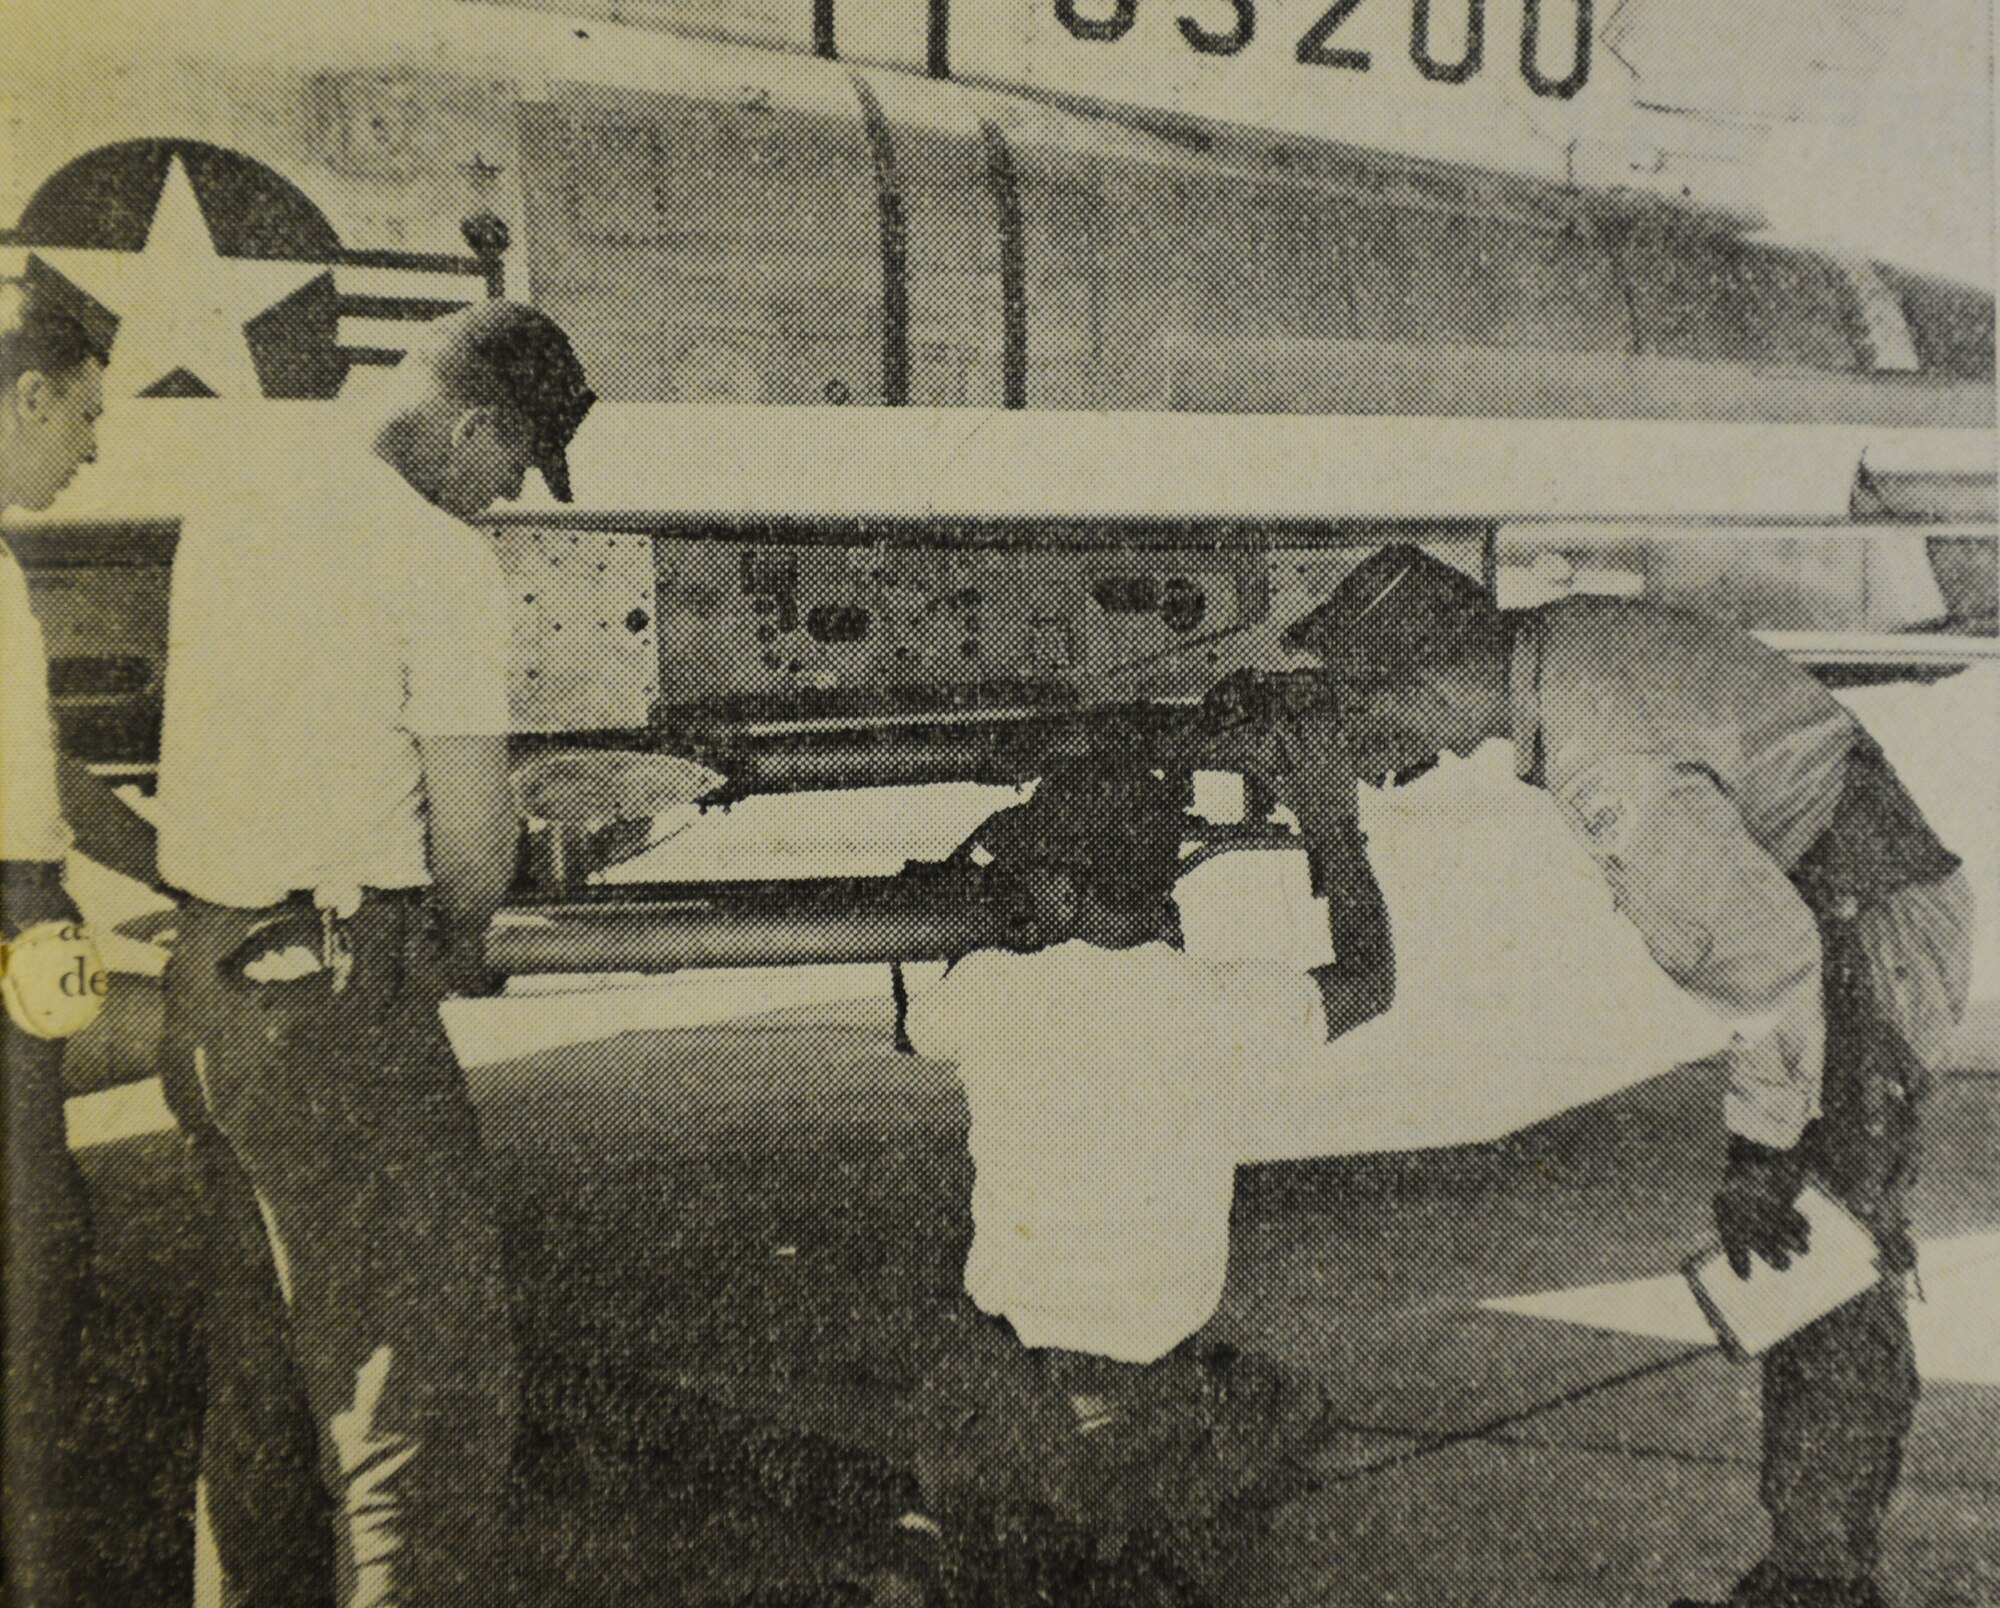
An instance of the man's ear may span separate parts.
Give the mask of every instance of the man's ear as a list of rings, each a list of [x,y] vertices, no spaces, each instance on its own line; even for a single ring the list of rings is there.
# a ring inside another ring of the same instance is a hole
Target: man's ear
[[[496,434],[498,425],[497,410],[489,405],[479,405],[463,409],[453,422],[449,439],[454,448],[466,445],[482,434],[490,437]]]
[[[56,384],[46,372],[31,369],[21,374],[15,382],[10,399],[19,415],[24,419],[40,422],[50,417],[58,392]]]

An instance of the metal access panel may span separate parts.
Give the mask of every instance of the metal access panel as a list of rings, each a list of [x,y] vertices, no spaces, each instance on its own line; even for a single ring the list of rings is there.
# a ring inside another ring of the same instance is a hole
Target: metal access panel
[[[496,545],[514,594],[513,635],[510,674],[512,712],[516,731],[546,733],[643,729],[649,722],[660,687],[653,543],[649,536],[504,527],[496,531]]]
[[[529,280],[534,298],[570,330],[595,388],[606,398],[635,401],[812,405],[883,402],[883,231],[875,168],[851,80],[831,64],[774,59],[761,65],[762,82],[717,85],[697,75],[650,93],[574,81],[556,84],[549,103],[523,105],[521,131]]]
[[[664,701],[668,707],[796,712],[805,709],[973,709],[1033,688],[1046,695],[1089,698],[1115,683],[1136,682],[1147,692],[1200,690],[1211,670],[1200,646],[1257,623],[1265,609],[1262,554],[1192,550],[1014,551],[917,545],[791,546],[765,542],[679,541],[662,538],[658,547]]]

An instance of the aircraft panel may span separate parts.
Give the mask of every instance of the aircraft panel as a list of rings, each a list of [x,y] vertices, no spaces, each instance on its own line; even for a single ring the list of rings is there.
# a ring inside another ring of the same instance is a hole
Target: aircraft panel
[[[1904,307],[1915,346],[1925,372],[1944,378],[1985,377],[1990,384],[1995,360],[1995,308],[1991,296],[1970,288],[1909,273],[1883,264],[1877,270]]]
[[[1745,331],[1746,344],[1756,361],[1782,366],[1846,372],[1862,367],[1862,340],[1857,334],[1857,289],[1851,274],[1842,274],[1832,264],[1789,249],[1742,242],[1736,250],[1731,308]]]
[[[1624,349],[1629,340],[1629,322],[1612,265],[1589,231],[1573,223],[1556,226],[1468,219],[1472,280],[1490,287],[1485,298],[1494,311],[1486,339],[1493,344],[1554,351],[1594,351]]]
[[[797,404],[884,401],[884,249],[875,171],[858,102],[801,108],[743,90],[729,103],[673,95],[643,96],[566,85],[555,106],[522,108],[534,294],[575,328],[582,354],[605,393],[646,400],[736,400]]]
[[[1641,219],[1620,232],[1619,259],[1632,310],[1635,350],[1642,355],[1709,362],[1740,361],[1751,355],[1723,298],[1734,281],[1734,261],[1729,243],[1720,237],[1684,227],[1676,219]]]
[[[1351,203],[1318,187],[1293,182],[1264,184],[1258,188],[1249,225],[1257,245],[1259,298],[1269,307],[1268,334],[1308,340],[1359,338],[1361,330],[1349,257],[1354,229]]]
[[[1619,233],[1619,263],[1631,304],[1637,351],[1648,356],[1748,364],[1771,369],[1800,369],[1845,373],[1887,366],[1873,361],[1854,276],[1866,267],[1843,275],[1834,264],[1796,252],[1693,229],[1668,218],[1636,220]],[[1927,374],[1940,366],[1925,362]]]
[[[628,535],[536,530],[516,527],[496,533],[496,544],[514,594],[513,651],[510,666],[512,713],[517,732],[590,731],[643,728],[650,720],[659,691],[658,600],[652,542]]]
[[[775,719],[787,711],[885,717],[900,709],[965,713],[1022,700],[1068,709],[1143,666],[1146,687],[1187,695],[1212,675],[1216,656],[1180,664],[1177,653],[1261,622],[1267,607],[1264,559],[1252,553],[1010,553],[1002,549],[950,553],[907,543],[810,548],[661,539],[657,545],[662,699],[698,715],[705,702]]]
[[[905,233],[910,356],[909,400],[918,405],[996,407],[1004,403],[1003,356],[1007,335],[1004,307],[1006,288],[999,221],[987,151],[975,118],[962,106],[954,119],[904,117],[910,99],[902,84],[871,80],[887,121]]]
[[[1095,158],[1070,151],[1016,143],[1011,148],[1013,187],[1018,200],[1021,276],[1025,323],[1026,405],[1031,408],[1097,408],[1100,404],[1099,368],[1103,329],[1100,303],[1102,243],[1106,228],[1102,188]]]
[[[1097,393],[1118,407],[1158,407],[1164,398],[1162,358],[1168,354],[1234,348],[1267,332],[1278,310],[1269,297],[1270,275],[1264,271],[1257,186],[1195,167],[1183,168],[1105,160],[1088,175],[1101,221],[1100,249],[1092,269],[1100,312],[1095,333]]]

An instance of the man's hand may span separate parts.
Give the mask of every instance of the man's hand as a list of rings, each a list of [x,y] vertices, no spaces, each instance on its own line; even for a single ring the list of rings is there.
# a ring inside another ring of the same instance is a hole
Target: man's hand
[[[1739,1279],[1749,1278],[1753,1254],[1781,1272],[1789,1267],[1793,1255],[1804,1255],[1810,1247],[1810,1225],[1795,1204],[1804,1178],[1796,1150],[1778,1150],[1732,1135],[1723,1180],[1712,1202],[1717,1230],[1731,1268]]]
[[[60,861],[14,861],[0,861],[0,939],[11,940],[30,928],[47,922],[74,923],[81,919],[64,883],[64,868]]]
[[[1337,838],[1355,825],[1357,807],[1357,775],[1338,728],[1338,710],[1324,678],[1311,671],[1269,673],[1245,669],[1221,680],[1205,697],[1196,727],[1199,760],[1209,765],[1236,771],[1264,783],[1293,814],[1308,848],[1316,897],[1328,894],[1327,861]]]
[[[1264,719],[1270,700],[1270,673],[1253,668],[1245,668],[1231,673],[1215,683],[1203,697],[1196,722],[1203,731],[1219,732],[1246,725],[1259,723]]]
[[[1199,767],[1231,770],[1267,785],[1300,817],[1301,828],[1310,832],[1322,812],[1315,807],[1320,794],[1340,794],[1340,782],[1325,775],[1338,750],[1333,703],[1322,678],[1310,672],[1273,673],[1247,669],[1230,674],[1211,688],[1205,697],[1189,737],[1188,759]]]
[[[453,991],[475,995],[494,992],[496,980],[485,966],[483,945],[487,929],[513,879],[518,856],[520,824],[507,767],[504,736],[467,735],[419,737],[428,802],[430,862],[445,927],[448,979]]]
[[[1237,670],[1214,685],[1203,698],[1191,734],[1195,758],[1205,757],[1224,764],[1261,759],[1264,764],[1250,772],[1272,782],[1271,767],[1284,767],[1285,756],[1270,746],[1280,732],[1292,737],[1332,730],[1336,712],[1332,694],[1323,677],[1312,671],[1269,672],[1252,669]]]

